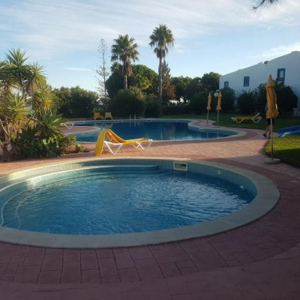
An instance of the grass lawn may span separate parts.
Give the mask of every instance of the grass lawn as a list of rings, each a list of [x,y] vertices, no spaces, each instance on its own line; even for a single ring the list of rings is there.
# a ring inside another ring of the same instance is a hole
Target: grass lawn
[[[300,167],[300,136],[296,135],[292,136],[289,136],[281,138],[276,138],[273,140],[274,158],[279,158],[282,162],[293,165],[293,166]],[[265,148],[265,152],[267,155],[271,157],[271,141],[269,140]]]
[[[238,124],[232,121],[231,117],[240,115],[237,113],[224,113],[220,112],[219,123],[220,126],[229,127],[243,128],[256,129],[260,129],[264,130],[267,126],[267,122],[266,119],[262,119],[258,124],[252,122]],[[276,124],[274,127],[274,131],[277,132],[281,128],[295,126],[300,125],[300,117],[288,116],[279,116],[276,120]],[[206,119],[206,114],[197,115],[195,114],[187,114],[185,115],[163,116],[162,119]],[[217,118],[216,113],[211,113],[209,119],[216,122]]]

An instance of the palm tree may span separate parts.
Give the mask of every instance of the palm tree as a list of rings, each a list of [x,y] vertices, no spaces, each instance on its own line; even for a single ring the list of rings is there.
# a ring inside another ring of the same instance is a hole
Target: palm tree
[[[165,58],[168,53],[168,46],[173,46],[174,44],[174,38],[172,33],[170,29],[168,29],[166,25],[159,25],[159,27],[156,27],[153,31],[152,35],[150,37],[151,42],[148,44],[152,47],[155,47],[154,52],[159,60],[159,88],[160,110],[160,114],[162,111],[162,80],[163,82],[162,73],[162,60],[165,59]]]
[[[121,71],[124,78],[124,89],[127,89],[128,87],[127,81],[127,77],[131,76],[132,72],[131,64],[131,60],[135,61],[139,59],[138,58],[139,52],[137,51],[138,45],[134,42],[134,38],[130,38],[127,34],[123,36],[119,35],[118,39],[114,39],[115,43],[112,47],[112,53],[111,60],[112,62],[116,62],[121,61],[122,65],[122,69]]]
[[[265,4],[273,4],[279,0],[261,0],[259,4],[258,5],[253,7],[254,10],[258,10],[257,9]]]

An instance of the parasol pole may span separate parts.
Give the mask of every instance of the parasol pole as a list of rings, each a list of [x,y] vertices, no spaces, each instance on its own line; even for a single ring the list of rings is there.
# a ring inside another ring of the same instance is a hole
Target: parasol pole
[[[209,112],[211,108],[211,94],[210,92],[208,96],[207,109],[207,124],[208,126],[209,118]]]
[[[209,114],[209,110],[207,110],[207,124],[208,126]]]
[[[273,122],[271,117],[270,121],[271,131],[271,158],[273,161]]]

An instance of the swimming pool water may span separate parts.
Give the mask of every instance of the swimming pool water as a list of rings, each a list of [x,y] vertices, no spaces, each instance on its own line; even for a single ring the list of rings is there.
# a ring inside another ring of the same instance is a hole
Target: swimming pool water
[[[244,207],[253,200],[254,195],[240,186],[231,183],[219,178],[194,173],[169,170],[119,171],[112,171],[97,169],[84,171],[68,172],[49,181],[37,180],[29,189],[14,196],[2,209],[3,221],[3,226],[30,231],[65,234],[109,234],[152,231],[180,227],[214,219],[230,214]]]
[[[192,130],[188,128],[188,122],[151,122],[139,121],[135,122],[134,121],[130,122],[105,123],[95,123],[81,124],[87,127],[87,125],[94,126],[101,128],[110,128],[118,135],[125,139],[131,139],[143,137],[148,138],[155,140],[186,140],[205,139],[209,139],[225,137],[230,136],[236,134],[236,133],[232,131],[212,130],[207,130],[203,129],[199,131]],[[96,142],[99,132],[97,131],[93,131],[91,132],[80,133],[76,134],[78,142]]]

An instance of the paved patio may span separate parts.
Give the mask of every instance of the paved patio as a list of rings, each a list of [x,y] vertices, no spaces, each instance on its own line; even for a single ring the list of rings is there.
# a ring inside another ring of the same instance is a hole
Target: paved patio
[[[116,157],[170,157],[216,161],[251,170],[268,177],[276,184],[281,194],[280,201],[273,211],[256,222],[228,232],[205,238],[195,239],[174,243],[131,248],[76,250],[42,248],[0,243],[0,299],[47,299],[89,299],[152,300],[239,299],[259,300],[264,299],[300,299],[300,174],[299,169],[283,164],[271,165],[264,163],[265,157],[262,150],[266,141],[263,137],[261,131],[251,130],[243,130],[247,134],[241,137],[212,141],[166,142],[154,143],[148,151],[144,152],[130,148],[121,150]],[[0,176],[18,169],[65,162],[96,159],[91,152],[52,159],[0,163]],[[113,156],[105,153],[104,158]]]

